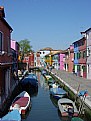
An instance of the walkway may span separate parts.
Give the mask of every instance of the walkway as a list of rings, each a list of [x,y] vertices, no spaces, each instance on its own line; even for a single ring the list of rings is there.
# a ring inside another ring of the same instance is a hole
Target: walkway
[[[87,96],[86,100],[85,98],[85,102],[91,109],[91,80],[86,79],[81,77],[79,77],[71,73],[65,71],[53,69],[52,71],[53,75],[54,73],[56,77],[60,79],[61,82],[62,80],[63,84],[64,82],[66,86],[67,85],[76,95],[77,93],[77,91],[80,84],[80,86],[79,91],[84,90],[88,89],[86,90],[88,90],[88,95],[90,96]]]

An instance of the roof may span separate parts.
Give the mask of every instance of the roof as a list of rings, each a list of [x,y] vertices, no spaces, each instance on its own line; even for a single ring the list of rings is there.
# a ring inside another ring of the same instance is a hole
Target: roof
[[[62,52],[62,50],[53,50],[48,54],[44,56],[54,55],[58,54]]]
[[[12,32],[13,30],[9,24],[8,24],[4,18],[5,17],[4,8],[3,6],[0,6],[0,19]]]
[[[54,50],[50,47],[45,47],[47,48],[40,49],[40,51],[44,51],[45,50],[49,51]]]
[[[13,30],[9,24],[8,24],[4,18],[0,18],[1,22],[2,20],[3,22],[11,31],[12,33]]]
[[[86,39],[87,38],[83,37],[82,38],[72,43],[74,44],[78,42],[82,41]]]
[[[91,30],[91,28],[87,29],[86,31],[82,32],[81,33],[81,34],[86,33]]]

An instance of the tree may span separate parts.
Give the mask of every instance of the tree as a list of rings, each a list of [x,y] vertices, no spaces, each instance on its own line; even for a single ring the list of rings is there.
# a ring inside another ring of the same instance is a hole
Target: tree
[[[32,50],[32,46],[30,45],[30,41],[28,39],[24,39],[24,40],[19,41],[20,48],[21,58],[21,62],[23,59],[25,54],[29,54]]]

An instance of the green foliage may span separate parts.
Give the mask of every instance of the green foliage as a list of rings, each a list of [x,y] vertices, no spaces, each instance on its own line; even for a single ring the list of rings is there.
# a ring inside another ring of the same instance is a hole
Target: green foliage
[[[23,61],[24,57],[25,54],[29,54],[32,50],[33,52],[32,47],[30,44],[30,41],[28,39],[24,39],[24,40],[19,41],[20,48],[20,52],[21,58],[20,56],[21,63]]]
[[[31,51],[32,51],[31,47],[32,49],[32,46],[30,46],[30,41],[27,39],[23,39],[25,40],[21,40],[19,43],[20,47],[20,51],[24,54],[26,54],[30,52]]]

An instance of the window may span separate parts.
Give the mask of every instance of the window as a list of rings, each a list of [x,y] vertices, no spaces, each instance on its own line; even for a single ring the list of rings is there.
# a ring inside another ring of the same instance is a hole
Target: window
[[[8,53],[10,53],[10,39],[11,38],[7,37],[8,47]]]
[[[77,65],[77,71],[81,71],[80,65]]]
[[[83,72],[86,72],[86,66],[82,66],[83,70]]]
[[[83,58],[86,58],[86,51],[83,51]]]
[[[77,59],[79,59],[79,53],[77,53]]]
[[[3,49],[3,36],[1,31],[0,33],[0,51],[4,50]]]

